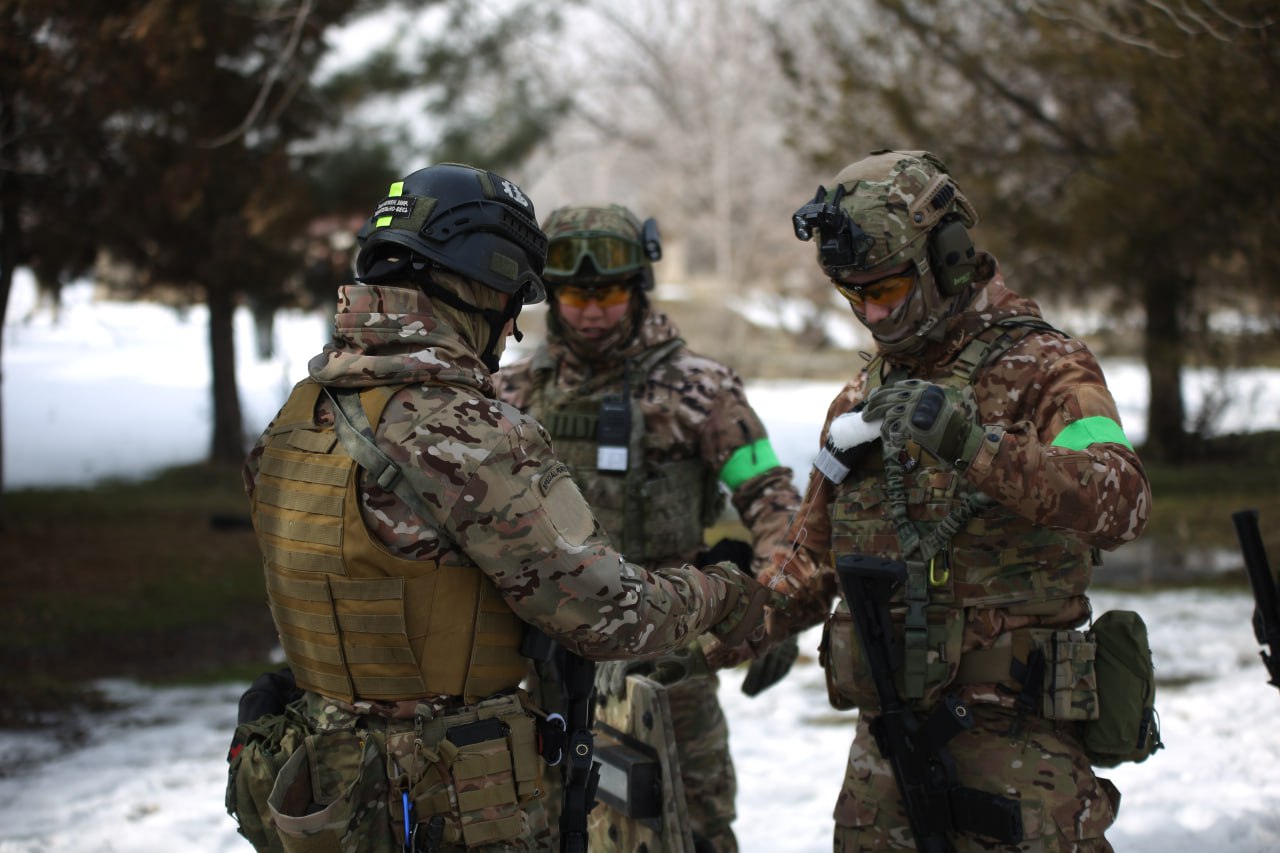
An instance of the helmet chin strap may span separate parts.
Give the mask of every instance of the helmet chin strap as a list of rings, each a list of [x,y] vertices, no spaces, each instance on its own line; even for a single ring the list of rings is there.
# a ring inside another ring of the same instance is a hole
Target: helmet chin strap
[[[434,281],[431,277],[429,263],[415,256],[412,266],[412,278],[429,298],[438,299],[461,312],[478,315],[488,322],[490,332],[488,340],[479,357],[491,374],[499,371],[499,357],[497,350],[508,319],[512,322],[513,334],[518,343],[524,336],[516,325],[516,320],[522,308],[524,299],[524,287],[511,294],[504,309],[500,311],[477,306],[467,302]]]

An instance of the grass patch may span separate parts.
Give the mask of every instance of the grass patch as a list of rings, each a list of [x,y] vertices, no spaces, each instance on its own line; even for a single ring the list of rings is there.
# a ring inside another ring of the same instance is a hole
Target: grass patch
[[[221,672],[244,673],[227,667],[262,665],[274,643],[256,542],[250,528],[212,524],[215,519],[247,518],[248,506],[241,487],[238,468],[197,465],[171,469],[143,482],[112,482],[89,489],[29,489],[3,494],[3,532],[0,542],[0,674],[11,689],[8,717],[26,718],[50,706],[73,704],[92,706],[94,698],[78,685],[97,677],[127,677],[159,682]]]
[[[1280,432],[1273,431],[1246,435],[1230,435],[1205,441],[1198,458],[1176,466],[1147,463],[1146,470],[1152,486],[1153,504],[1151,517],[1145,535],[1173,548],[1183,547],[1239,549],[1231,514],[1242,509],[1258,509],[1263,542],[1274,566],[1280,559]]]

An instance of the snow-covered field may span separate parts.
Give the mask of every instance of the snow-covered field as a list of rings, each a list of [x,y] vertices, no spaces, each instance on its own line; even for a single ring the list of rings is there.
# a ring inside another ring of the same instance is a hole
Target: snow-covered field
[[[70,288],[59,325],[32,309],[34,297],[28,278],[18,277],[5,331],[3,403],[6,487],[80,484],[108,477],[135,477],[165,466],[199,460],[206,451],[208,406],[205,312],[93,302],[86,287]],[[1104,590],[1095,593],[1095,610],[1138,609],[1150,627],[1158,675],[1167,680],[1157,700],[1167,748],[1142,765],[1127,765],[1107,773],[1124,793],[1119,819],[1109,836],[1119,852],[1280,851],[1280,694],[1267,684],[1249,622],[1253,602],[1246,593],[1187,589],[1138,593]],[[87,739],[65,744],[55,734],[0,731],[0,853],[213,851],[249,850],[223,810],[225,756],[240,686],[153,690],[127,682],[105,682],[103,688],[124,707],[86,719]],[[736,828],[744,853],[830,850],[832,806],[841,781],[854,716],[830,710],[816,659],[817,632],[802,636],[804,655],[785,682],[753,700],[740,693],[738,673],[726,673],[721,692],[729,719],[740,793]],[[249,318],[237,316],[240,385],[250,433],[264,426],[327,333],[328,321],[320,316],[285,315],[276,329],[280,355],[267,363],[253,361]],[[809,464],[825,407],[840,383],[799,381],[751,384],[748,393],[765,420],[783,462],[803,473]],[[1222,430],[1280,428],[1280,370],[1233,374],[1234,400],[1219,423]],[[1139,364],[1105,364],[1130,436],[1140,440],[1147,391]],[[1191,407],[1218,379],[1194,372],[1187,380]]]

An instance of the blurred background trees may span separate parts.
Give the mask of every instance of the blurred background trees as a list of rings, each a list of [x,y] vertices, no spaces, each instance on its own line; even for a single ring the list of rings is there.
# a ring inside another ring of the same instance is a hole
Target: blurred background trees
[[[122,294],[209,306],[214,405],[210,457],[238,461],[245,448],[234,378],[231,319],[235,306],[249,303],[261,319],[261,352],[270,351],[270,313],[280,305],[331,305],[334,288],[348,280],[353,232],[390,180],[436,160],[470,161],[511,175],[529,191],[542,215],[561,204],[618,200],[660,220],[668,248],[662,276],[700,284],[725,321],[722,343],[745,354],[738,309],[751,297],[802,308],[792,336],[811,349],[832,347],[830,289],[789,227],[789,214],[845,164],[878,147],[928,148],[948,161],[983,218],[975,238],[998,256],[1016,290],[1102,318],[1094,339],[1145,360],[1152,381],[1146,453],[1165,460],[1188,457],[1211,413],[1185,411],[1179,380],[1187,364],[1230,364],[1280,351],[1280,248],[1277,244],[1280,55],[1275,4],[1258,0],[825,0],[579,0],[550,9],[531,0],[189,0],[0,0],[0,321],[15,267],[27,266],[46,291],[89,274]]]
[[[1015,288],[1033,294],[1071,293],[1077,305],[1097,306],[1112,318],[1134,313],[1151,382],[1146,455],[1171,461],[1194,452],[1181,391],[1181,367],[1194,359],[1226,358],[1214,319],[1227,313],[1268,319],[1260,328],[1231,328],[1236,346],[1253,346],[1261,333],[1274,347],[1280,291],[1276,270],[1280,246],[1268,238],[1280,223],[1273,199],[1280,173],[1280,105],[1272,93],[1280,83],[1280,32],[1275,4],[1247,0],[1126,0],[868,0],[858,20],[844,20],[839,12],[849,4],[829,0],[806,6],[807,24],[783,50],[784,66],[802,94],[806,128],[830,114],[857,117],[815,143],[809,134],[796,133],[795,144],[834,171],[863,140],[937,151],[950,164],[983,217],[978,239],[998,252]]]

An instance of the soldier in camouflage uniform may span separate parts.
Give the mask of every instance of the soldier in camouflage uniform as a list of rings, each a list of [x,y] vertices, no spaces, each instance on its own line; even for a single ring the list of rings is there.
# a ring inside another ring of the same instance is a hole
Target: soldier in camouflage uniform
[[[790,469],[780,466],[759,417],[747,402],[741,381],[731,368],[688,350],[669,316],[653,308],[647,295],[653,286],[652,262],[661,256],[654,220],[643,223],[625,206],[561,207],[543,222],[549,242],[545,279],[549,292],[548,339],[532,357],[503,369],[496,380],[501,398],[542,422],[613,543],[631,560],[648,567],[701,559],[704,531],[723,510],[721,482],[752,537],[755,553],[768,554],[778,543],[799,500]],[[699,850],[736,851],[732,826],[736,788],[725,718],[717,698],[718,678],[703,653],[704,640],[643,668],[667,682],[674,733],[692,833]],[[598,670],[598,691],[615,695],[633,664],[612,664]],[[610,850],[619,846],[593,823],[592,850]],[[782,649],[777,667],[765,660],[776,680],[791,662]],[[610,430],[609,420],[616,417],[620,429]]]
[[[542,804],[548,776],[538,752],[537,722],[519,685],[528,667],[519,650],[525,630],[533,625],[571,651],[593,660],[633,659],[681,648],[706,631],[738,644],[761,625],[765,592],[729,563],[652,569],[626,562],[610,545],[539,423],[495,398],[490,376],[523,303],[540,301],[546,244],[529,201],[509,180],[465,165],[443,164],[421,170],[394,184],[363,230],[356,285],[340,288],[333,341],[309,363],[309,378],[300,382],[248,458],[244,476],[265,565],[268,598],[286,656],[304,696],[307,736],[280,769],[265,808],[285,850],[321,851],[460,850],[528,851],[558,848]]]
[[[1111,850],[1103,835],[1115,816],[1119,795],[1109,781],[1096,777],[1082,747],[1079,725],[1096,707],[1091,642],[1077,629],[1091,617],[1087,589],[1100,552],[1137,538],[1148,520],[1151,491],[1097,362],[1084,343],[1048,325],[1035,302],[1008,290],[992,256],[975,250],[967,233],[977,215],[939,159],[922,151],[880,151],[847,167],[793,218],[798,238],[818,241],[820,265],[878,344],[874,357],[829,407],[820,452],[788,541],[759,580],[793,596],[787,611],[770,613],[771,638],[821,622],[838,588],[832,559],[851,553],[906,561],[908,578],[893,600],[898,691],[920,718],[947,692],[964,701],[976,725],[948,742],[962,786],[1019,800],[1024,841],[1007,845],[970,832],[948,835],[956,850]],[[828,618],[821,654],[833,705],[861,710],[835,815],[835,851],[915,849],[894,777],[867,726],[879,708],[844,601]]]

